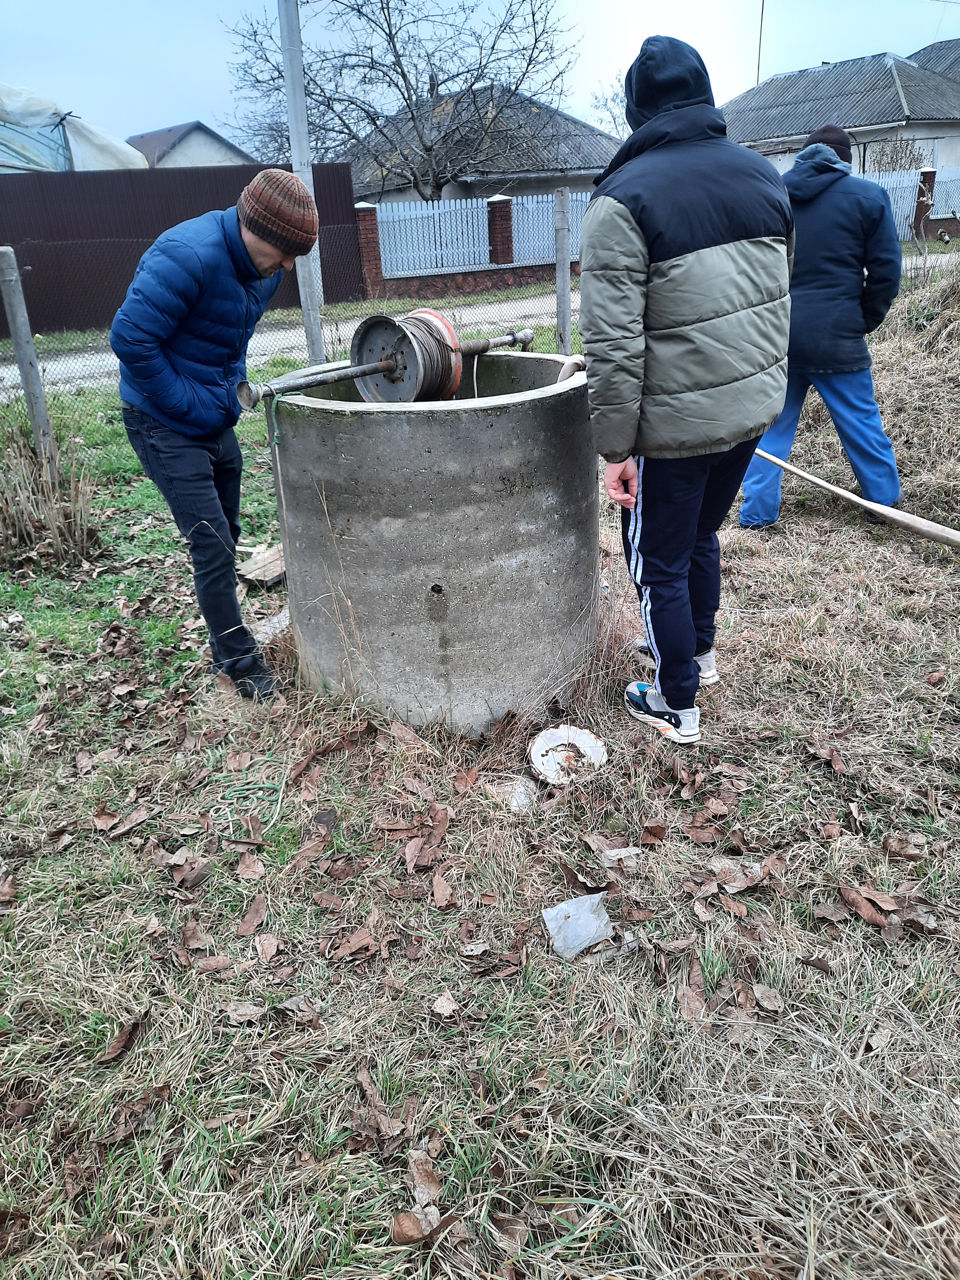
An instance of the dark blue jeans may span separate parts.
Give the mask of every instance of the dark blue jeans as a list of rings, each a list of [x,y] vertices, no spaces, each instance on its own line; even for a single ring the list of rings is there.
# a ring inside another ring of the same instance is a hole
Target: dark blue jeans
[[[197,601],[210,635],[214,665],[230,675],[236,663],[257,651],[256,641],[243,622],[236,588],[235,553],[240,534],[239,515],[243,456],[232,427],[215,438],[199,440],[179,434],[135,407],[123,407],[122,414],[128,437],[147,475],[160,490],[190,550]]]
[[[720,559],[717,532],[732,505],[759,440],[743,442],[729,451],[677,459],[638,458],[639,492],[635,510],[622,509],[623,545],[629,569],[637,588],[647,641],[657,665],[654,686],[673,710],[693,707],[700,677],[693,657],[714,647],[715,619],[720,597]]]

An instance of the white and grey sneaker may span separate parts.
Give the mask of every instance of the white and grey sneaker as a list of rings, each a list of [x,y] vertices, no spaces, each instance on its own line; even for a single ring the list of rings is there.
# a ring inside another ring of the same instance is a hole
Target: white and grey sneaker
[[[633,682],[625,688],[624,701],[629,714],[637,720],[655,726],[668,740],[684,745],[692,745],[701,739],[699,724],[699,707],[694,707],[678,711],[670,708],[652,686],[641,682]]]
[[[717,668],[715,649],[711,649],[693,658],[698,666],[700,686],[707,687],[720,683],[721,677]],[[633,643],[630,650],[631,655],[647,665],[655,666],[656,662],[653,654],[646,642],[638,638]]]

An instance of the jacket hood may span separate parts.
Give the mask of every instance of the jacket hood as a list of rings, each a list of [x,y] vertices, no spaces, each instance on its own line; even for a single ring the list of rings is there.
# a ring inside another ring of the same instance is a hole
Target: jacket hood
[[[635,131],[621,146],[604,171],[594,179],[594,185],[599,186],[603,181],[629,161],[646,151],[669,143],[722,138],[726,137],[726,124],[723,114],[719,109],[705,105],[697,105],[659,114]]]
[[[625,81],[626,116],[631,129],[636,130],[659,113],[696,105],[715,106],[709,78],[705,65],[697,51],[683,41],[671,37],[651,36],[644,41],[640,53],[626,74]]]
[[[792,168],[784,176],[784,182],[792,201],[808,201],[813,199],[829,186],[851,172],[851,164],[840,160],[836,152],[824,144],[817,142],[799,153]]]

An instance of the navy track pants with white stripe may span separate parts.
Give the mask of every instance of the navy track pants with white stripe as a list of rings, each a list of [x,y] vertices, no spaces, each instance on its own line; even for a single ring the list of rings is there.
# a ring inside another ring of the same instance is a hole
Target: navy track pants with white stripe
[[[700,677],[693,657],[714,647],[715,618],[720,596],[720,561],[717,531],[731,508],[760,437],[740,443],[729,451],[676,459],[638,458],[639,488],[636,510],[622,509],[623,544],[628,566],[638,592],[647,641],[657,663],[654,686],[673,710],[693,707]]]

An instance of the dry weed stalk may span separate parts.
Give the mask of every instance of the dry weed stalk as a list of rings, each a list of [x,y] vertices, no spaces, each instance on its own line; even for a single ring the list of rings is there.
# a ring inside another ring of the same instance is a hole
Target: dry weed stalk
[[[0,554],[44,546],[56,563],[75,563],[85,558],[96,543],[97,533],[91,518],[92,485],[68,447],[60,453],[60,482],[51,479],[47,466],[17,424],[5,433],[3,464],[0,468]]]

